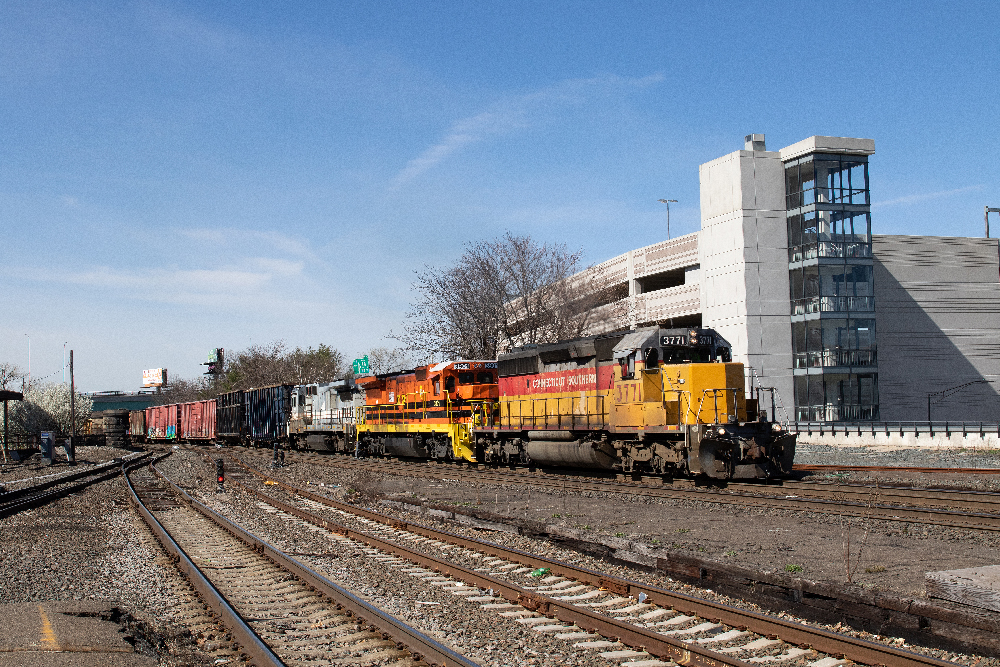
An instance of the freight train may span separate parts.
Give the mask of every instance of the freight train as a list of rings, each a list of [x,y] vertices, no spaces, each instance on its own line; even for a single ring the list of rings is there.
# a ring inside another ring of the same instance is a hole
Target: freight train
[[[513,349],[494,360],[464,360],[426,365],[411,370],[308,385],[279,385],[224,394],[211,401],[153,407],[133,414],[131,434],[137,440],[237,443],[268,447],[274,444],[367,456],[389,456],[489,464],[602,469],[637,474],[690,475],[721,479],[782,477],[791,472],[796,438],[759,408],[758,398],[746,395],[743,363],[733,362],[731,345],[713,329],[667,329],[651,327]]]

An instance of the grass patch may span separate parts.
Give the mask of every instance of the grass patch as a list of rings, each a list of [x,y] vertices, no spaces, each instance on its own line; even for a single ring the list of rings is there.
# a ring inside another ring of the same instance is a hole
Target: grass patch
[[[791,573],[799,573],[803,572],[803,566],[795,564],[786,564],[785,571]]]
[[[881,573],[886,571],[885,567],[881,565],[876,565],[865,568],[865,572],[870,574],[875,573]]]
[[[690,532],[690,529],[686,528],[680,528],[676,530],[678,531],[677,532],[682,534]]]

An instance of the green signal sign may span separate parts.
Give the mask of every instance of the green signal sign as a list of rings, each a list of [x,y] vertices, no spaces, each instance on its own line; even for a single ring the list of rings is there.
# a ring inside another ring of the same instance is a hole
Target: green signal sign
[[[368,356],[366,355],[359,359],[355,359],[352,364],[354,373],[356,375],[365,375],[370,373]]]

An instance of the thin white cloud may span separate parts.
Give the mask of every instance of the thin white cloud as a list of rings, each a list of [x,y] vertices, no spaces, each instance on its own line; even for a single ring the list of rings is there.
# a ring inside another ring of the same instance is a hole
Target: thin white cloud
[[[871,207],[876,208],[886,207],[896,205],[902,205],[946,197],[961,193],[979,190],[984,186],[980,184],[950,190],[919,194],[910,195],[884,201],[873,203]]]
[[[626,78],[615,76],[598,77],[587,79],[569,79],[541,89],[502,101],[489,110],[455,122],[441,140],[407,163],[394,179],[392,187],[398,187],[418,177],[469,145],[484,140],[490,136],[503,134],[534,125],[545,115],[561,104],[581,104],[596,96],[616,89],[645,87],[663,81],[663,75],[656,74],[640,78]]]
[[[310,245],[303,241],[280,233],[241,229],[229,227],[212,227],[210,228],[182,228],[176,230],[177,234],[200,244],[210,244],[219,249],[226,249],[230,250],[243,248],[259,250],[264,248],[294,256],[306,260],[317,260],[318,258]]]

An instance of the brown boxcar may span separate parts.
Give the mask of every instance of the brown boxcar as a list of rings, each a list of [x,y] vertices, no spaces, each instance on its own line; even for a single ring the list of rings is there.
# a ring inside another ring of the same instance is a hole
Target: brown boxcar
[[[180,404],[180,424],[179,438],[184,441],[209,441],[214,440],[216,432],[216,403],[213,399]]]
[[[148,441],[169,441],[176,440],[178,435],[179,409],[177,404],[156,406],[145,409],[146,430]]]
[[[145,410],[132,410],[129,414],[129,428],[128,433],[132,442],[144,442],[147,434],[146,427]]]

